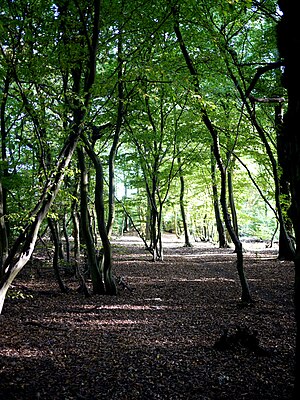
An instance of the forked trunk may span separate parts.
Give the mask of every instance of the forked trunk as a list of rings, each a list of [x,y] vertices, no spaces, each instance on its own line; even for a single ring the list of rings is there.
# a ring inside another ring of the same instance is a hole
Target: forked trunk
[[[97,262],[101,262],[101,266],[104,282],[104,286],[105,294],[113,295],[117,294],[117,289],[115,281],[113,276],[112,269],[112,259],[111,246],[106,227],[105,220],[105,211],[103,195],[103,186],[104,178],[102,164],[99,158],[90,145],[88,141],[84,139],[85,146],[87,153],[91,159],[94,165],[96,173],[95,194],[95,206],[97,218],[97,224],[99,233],[102,243],[103,248],[100,260]]]

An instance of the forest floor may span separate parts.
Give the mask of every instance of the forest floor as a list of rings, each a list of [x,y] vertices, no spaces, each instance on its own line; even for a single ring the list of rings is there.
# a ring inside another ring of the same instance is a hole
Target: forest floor
[[[182,242],[165,235],[165,261],[154,263],[135,236],[113,240],[115,275],[123,277],[131,289],[120,290],[119,296],[94,296],[85,298],[75,290],[77,283],[72,277],[65,280],[72,289],[67,295],[59,291],[49,261],[36,257],[16,279],[0,318],[0,400],[59,400],[97,400],[150,400],[154,399],[217,400],[227,399],[242,400],[290,400],[293,387],[294,348],[295,330],[293,303],[293,263],[277,261],[276,249],[267,249],[264,244],[245,244],[245,268],[254,302],[253,306],[244,306],[239,302],[240,290],[235,267],[235,255],[232,249],[222,249],[207,243],[197,243],[191,248],[184,248]],[[228,329],[227,338],[223,331]]]

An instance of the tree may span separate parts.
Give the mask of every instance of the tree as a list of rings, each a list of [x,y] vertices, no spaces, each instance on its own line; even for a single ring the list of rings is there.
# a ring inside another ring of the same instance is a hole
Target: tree
[[[210,119],[207,111],[203,103],[200,102],[200,111],[203,122],[211,135],[213,143],[213,152],[217,162],[221,177],[221,189],[220,202],[222,207],[224,222],[231,238],[235,246],[235,250],[237,254],[237,269],[242,289],[241,300],[244,302],[250,302],[252,301],[247,281],[245,276],[243,264],[243,253],[242,244],[238,236],[233,227],[227,205],[226,192],[226,186],[227,170],[221,156],[219,144],[219,138],[215,128]],[[173,6],[172,11],[174,19],[174,29],[180,48],[188,69],[193,79],[195,92],[201,99],[200,86],[198,78],[198,73],[188,51],[182,36],[179,21],[179,10]]]
[[[300,137],[299,133],[300,127],[300,87],[299,64],[298,50],[300,46],[299,40],[300,36],[299,15],[299,4],[292,1],[279,1],[278,4],[283,14],[278,26],[277,34],[278,40],[278,48],[284,63],[283,83],[287,90],[288,98],[288,107],[284,119],[283,133],[285,140],[285,149],[289,162],[286,166],[286,171],[290,181],[291,191],[291,218],[294,228],[296,244],[296,252],[294,260],[295,270],[295,306],[296,326],[297,330],[296,337],[296,353],[294,398],[298,400],[300,393],[300,223],[300,160],[299,156],[300,152]]]
[[[68,122],[64,121],[62,128],[67,128],[67,135],[52,171],[45,184],[39,200],[31,212],[29,221],[21,233],[15,240],[3,266],[4,273],[0,285],[0,311],[1,313],[7,290],[15,277],[26,264],[30,258],[34,249],[40,227],[56,197],[63,179],[66,170],[70,163],[83,129],[85,117],[91,101],[93,84],[95,80],[96,68],[96,61],[100,16],[100,1],[96,0],[91,8],[85,3],[80,6],[61,2],[52,16],[60,29],[59,37],[61,36],[58,52],[63,73],[63,92],[65,96],[65,105],[71,118]],[[11,66],[16,82],[20,83],[19,75],[13,60],[9,59],[8,50],[1,52],[7,64]],[[20,94],[26,105],[27,99],[19,83]],[[73,26],[74,16],[79,22],[80,30]],[[71,91],[67,93],[69,83],[69,71],[71,76]],[[82,13],[82,7],[86,7],[87,20]],[[34,119],[36,114],[31,115]],[[69,65],[66,57],[71,57],[68,59]]]

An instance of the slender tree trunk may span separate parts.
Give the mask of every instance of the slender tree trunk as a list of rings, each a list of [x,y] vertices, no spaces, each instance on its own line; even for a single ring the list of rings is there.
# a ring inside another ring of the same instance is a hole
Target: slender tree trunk
[[[118,104],[117,121],[114,136],[113,143],[110,151],[109,158],[109,207],[108,212],[107,233],[110,238],[112,231],[115,215],[115,159],[117,152],[122,124],[123,120],[124,108],[124,99],[123,76],[123,55],[122,32],[120,31],[118,35]]]
[[[74,250],[74,266],[76,278],[79,280],[80,288],[79,286],[79,291],[84,293],[85,297],[89,297],[90,295],[89,290],[86,283],[83,275],[81,271],[80,270],[80,229],[79,216],[76,208],[77,202],[75,199],[74,206],[74,208],[72,205],[72,215],[73,229],[74,247],[73,252]],[[75,192],[76,194],[77,192],[77,188]]]
[[[4,272],[3,269],[4,262],[8,255],[8,240],[6,227],[4,210],[3,191],[1,179],[1,176],[0,179],[0,278],[2,277]]]
[[[231,213],[233,229],[234,229],[237,236],[239,235],[238,229],[237,216],[234,198],[233,189],[232,176],[232,172],[230,171],[227,172],[228,192],[228,196],[230,209]]]
[[[97,218],[97,222],[99,234],[101,239],[103,248],[102,259],[102,267],[104,283],[105,293],[111,295],[117,295],[117,289],[114,277],[112,271],[112,253],[111,246],[106,227],[105,220],[105,209],[103,195],[103,184],[104,180],[103,169],[102,164],[99,158],[90,145],[87,140],[84,139],[86,150],[88,154],[94,165],[96,173],[95,196],[95,206]]]
[[[66,215],[64,213],[63,220],[63,228],[62,226],[64,238],[66,245],[65,247],[66,251],[66,259],[67,263],[70,263],[70,244],[68,232],[67,227]]]
[[[149,197],[147,194],[147,202],[146,219],[146,225],[145,229],[146,229],[145,235],[145,239],[147,240],[151,240],[151,206]],[[152,243],[150,243],[150,247],[152,247]]]
[[[60,256],[59,258],[60,248],[60,241],[58,229],[57,224],[52,218],[48,218],[48,223],[51,233],[53,241],[54,246],[53,267],[56,278],[60,289],[63,293],[67,293],[69,291],[68,290],[62,279],[59,268],[59,262]]]
[[[226,194],[226,171],[223,166],[219,152],[218,147],[214,151],[216,156],[220,171],[221,175],[221,191],[220,202],[222,207],[225,224],[228,232],[235,247],[235,251],[237,255],[237,270],[239,277],[241,285],[242,291],[241,298],[242,302],[251,303],[252,301],[247,281],[244,270],[243,261],[243,251],[242,244],[232,225],[229,212],[227,207]]]
[[[173,207],[174,221],[174,227],[173,229],[175,234],[177,238],[180,238],[181,232],[182,234],[181,228],[179,224],[178,218],[178,214],[176,209],[174,205]]]
[[[80,194],[80,212],[81,230],[83,237],[84,245],[85,243],[89,269],[91,276],[93,288],[93,292],[96,294],[104,294],[105,292],[104,285],[102,279],[102,275],[101,271],[99,267],[92,231],[88,205],[88,175],[85,162],[85,154],[82,148],[78,148],[77,152],[78,156],[79,165],[81,173]]]
[[[185,247],[192,247],[190,240],[189,233],[188,225],[187,223],[185,209],[184,201],[185,187],[184,177],[183,176],[181,164],[181,160],[182,159],[178,158],[179,169],[180,187],[180,207],[182,220],[183,224],[185,241]]]
[[[123,236],[123,234],[128,232],[129,230],[129,225],[128,216],[127,212],[124,211],[123,213],[122,228],[121,236]],[[128,195],[128,191],[127,186],[125,181],[124,187],[124,191],[125,191],[123,198],[123,202],[126,206],[126,200]]]
[[[3,188],[2,178],[8,178],[8,172],[6,144],[7,135],[6,126],[6,107],[8,96],[10,81],[10,74],[8,71],[4,80],[4,84],[0,108],[0,121],[1,143],[1,157],[2,165],[0,171],[0,278],[3,274],[2,268],[6,258],[8,254],[8,233],[6,217],[7,215],[7,190],[5,186]]]
[[[213,200],[214,210],[217,228],[219,241],[219,248],[224,248],[228,247],[228,245],[226,239],[225,232],[221,218],[219,204],[219,200],[217,184],[216,175],[216,163],[215,158],[213,152],[213,147],[211,147],[211,174],[212,184]]]
[[[80,254],[80,226],[78,208],[78,202],[80,183],[77,179],[73,193],[73,200],[71,206],[71,216],[73,228],[72,233],[74,243],[73,248],[73,254],[75,266],[79,266]]]
[[[80,229],[79,216],[77,210],[73,210],[72,214],[73,232],[74,247],[73,248],[74,259],[75,265],[79,266],[80,258]]]

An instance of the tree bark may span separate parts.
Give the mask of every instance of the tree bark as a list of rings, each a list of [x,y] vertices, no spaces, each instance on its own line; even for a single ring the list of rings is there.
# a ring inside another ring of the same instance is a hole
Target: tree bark
[[[93,288],[93,292],[96,294],[104,294],[105,292],[104,284],[103,283],[101,270],[99,266],[91,227],[91,223],[88,204],[88,175],[85,162],[85,154],[83,148],[78,148],[77,150],[80,172],[81,172],[80,191],[80,214],[81,230],[83,238],[84,244],[85,244],[89,270],[91,276]]]
[[[183,173],[182,174],[181,160],[182,159],[178,158],[179,169],[180,187],[180,204],[181,216],[183,224],[185,241],[184,247],[192,247],[190,240],[189,233],[188,225],[187,223],[185,209],[184,201],[185,187],[185,183]]]
[[[63,233],[65,241],[66,261],[68,263],[70,263],[70,244],[68,232],[67,227],[66,214],[64,214],[63,217],[63,225],[62,230],[63,228]],[[62,244],[62,248],[63,250],[63,246]]]
[[[7,71],[6,77],[5,77],[3,90],[0,109],[0,117],[1,125],[0,129],[1,133],[1,160],[3,164],[0,170],[0,278],[3,274],[3,265],[8,254],[8,233],[6,217],[7,213],[7,190],[5,186],[3,186],[2,179],[4,178],[8,178],[8,171],[6,145],[7,132],[6,129],[6,107],[8,96],[10,81],[10,73]]]
[[[1,176],[0,179],[0,278],[2,277],[4,272],[3,269],[4,262],[8,255],[8,240],[6,226],[5,220],[4,205],[4,197],[2,184],[1,180]]]
[[[122,32],[120,31],[118,35],[118,96],[118,104],[117,119],[113,142],[110,152],[109,157],[109,207],[108,211],[107,232],[109,238],[112,232],[115,215],[115,159],[119,143],[120,136],[123,119],[124,109],[124,99],[123,76],[123,54]]]
[[[53,218],[48,218],[48,223],[51,233],[53,241],[54,246],[53,267],[54,271],[59,287],[62,292],[63,293],[67,293],[68,289],[64,283],[60,273],[59,267],[60,251],[60,240],[58,231],[57,222],[52,219]]]
[[[296,245],[296,249],[294,261],[295,269],[295,293],[294,297],[295,305],[296,329],[295,379],[294,396],[295,400],[300,398],[300,222],[300,151],[300,90],[299,57],[298,52],[300,45],[299,2],[279,0],[278,4],[283,14],[282,18],[278,25],[277,33],[278,47],[280,54],[284,61],[284,70],[283,81],[288,93],[288,108],[284,118],[283,134],[286,146],[288,164],[286,166],[286,172],[289,177],[291,190],[291,198],[292,202],[290,215],[292,220],[295,234]]]
[[[277,134],[277,153],[278,163],[279,167],[282,172],[279,176],[280,194],[280,200],[281,206],[285,227],[280,224],[279,239],[279,248],[278,259],[283,260],[294,260],[294,252],[292,252],[290,246],[287,245],[287,241],[285,239],[285,228],[288,235],[291,236],[292,228],[289,213],[291,203],[289,183],[289,178],[287,174],[287,166],[288,162],[286,145],[284,136],[283,125],[283,108],[281,103],[275,106],[275,126]]]
[[[227,171],[228,193],[228,196],[230,209],[231,213],[232,220],[232,224],[235,232],[237,236],[239,236],[238,227],[237,216],[235,204],[233,190],[232,173],[229,169],[229,171]]]
[[[227,248],[228,246],[226,239],[225,232],[220,213],[218,191],[216,177],[216,163],[215,158],[213,152],[213,146],[211,146],[211,174],[212,184],[213,200],[214,210],[216,222],[217,230],[218,234],[219,248]]]
[[[117,289],[114,277],[112,271],[112,257],[111,246],[106,227],[105,220],[105,211],[103,195],[103,183],[104,179],[103,170],[102,164],[99,158],[85,138],[83,138],[85,144],[85,148],[87,152],[94,165],[96,173],[95,194],[95,206],[97,218],[97,222],[99,234],[101,239],[103,248],[101,256],[102,256],[101,262],[103,275],[104,283],[105,294],[113,295],[117,295]]]

